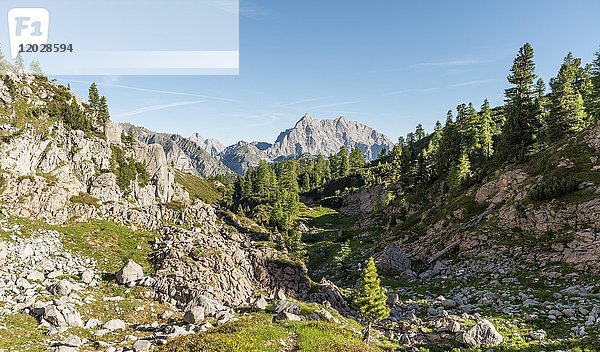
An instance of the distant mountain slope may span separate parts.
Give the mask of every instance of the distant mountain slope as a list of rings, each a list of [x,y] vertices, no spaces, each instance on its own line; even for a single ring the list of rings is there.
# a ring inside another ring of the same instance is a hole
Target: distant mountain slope
[[[366,158],[370,160],[375,159],[383,149],[389,150],[394,147],[392,141],[384,135],[367,126],[355,121],[349,121],[344,117],[340,117],[333,120],[317,120],[306,114],[294,127],[283,132],[279,135],[273,146],[266,151],[272,159],[300,157],[304,155],[330,155],[338,152],[343,145],[350,150],[358,146],[362,149]]]
[[[245,174],[250,167],[256,167],[261,160],[270,161],[270,157],[259,148],[265,143],[261,142],[257,142],[249,143],[242,141],[239,142],[226,148],[219,156],[222,162],[233,171],[239,174]]]
[[[194,133],[188,138],[173,134],[153,132],[145,128],[125,123],[120,124],[123,130],[128,133],[132,132],[137,140],[149,144],[157,143],[163,146],[168,160],[178,170],[201,176],[211,176],[232,172],[243,174],[251,167],[256,167],[261,160],[272,161],[308,156],[323,155],[328,156],[339,152],[341,147],[345,146],[349,151],[356,147],[360,147],[365,157],[370,160],[375,159],[383,149],[389,150],[393,149],[393,143],[387,136],[367,126],[355,121],[350,121],[343,117],[332,120],[317,120],[306,114],[292,128],[280,133],[274,144],[263,142],[249,142],[241,141],[225,148],[217,139],[205,139],[198,133]]]
[[[126,133],[133,133],[134,137],[139,141],[148,144],[158,144],[162,146],[167,157],[167,161],[171,164],[178,170],[200,176],[206,177],[230,173],[232,172],[217,159],[212,156],[201,146],[191,140],[176,134],[161,133],[153,132],[145,128],[136,126],[127,123],[119,124]]]
[[[215,157],[219,154],[225,150],[225,145],[221,144],[219,140],[212,138],[205,139],[198,133],[193,133],[188,139],[194,142],[208,152],[211,156]]]

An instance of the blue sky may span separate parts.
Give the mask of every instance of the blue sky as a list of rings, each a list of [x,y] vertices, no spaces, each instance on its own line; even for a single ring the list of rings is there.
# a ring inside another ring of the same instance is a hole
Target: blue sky
[[[443,121],[447,110],[463,102],[472,102],[478,107],[486,97],[494,106],[502,103],[507,74],[518,48],[527,41],[534,47],[538,74],[547,82],[555,74],[568,50],[588,63],[600,44],[600,1],[482,1],[316,0],[294,1],[268,0],[257,2],[240,0],[240,76],[146,76],[68,77],[72,90],[85,97],[90,81],[97,81],[102,94],[107,95],[113,120],[130,122],[156,131],[179,133],[186,136],[198,131],[202,136],[218,138],[227,145],[240,140],[274,141],[280,131],[290,127],[306,112],[318,118],[334,118],[341,115],[360,121],[386,134],[394,140],[412,130],[420,122],[430,131],[436,119]]]

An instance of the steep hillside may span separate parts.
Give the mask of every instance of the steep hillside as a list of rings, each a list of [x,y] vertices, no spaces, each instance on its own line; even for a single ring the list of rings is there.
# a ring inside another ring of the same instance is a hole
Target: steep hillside
[[[343,287],[351,286],[356,282],[358,270],[369,256],[374,256],[393,304],[390,320],[406,321],[408,316],[413,316],[411,326],[432,329],[407,332],[406,346],[422,346],[436,351],[452,348],[463,332],[458,332],[466,322],[457,317],[475,316],[475,320],[489,319],[503,338],[493,350],[508,351],[539,351],[548,348],[594,351],[599,348],[597,337],[600,333],[600,287],[597,280],[600,270],[600,122],[593,127],[575,136],[561,140],[524,163],[503,166],[461,191],[449,194],[442,181],[406,194],[397,184],[391,183],[346,191],[342,196],[342,210],[355,215],[349,216],[319,207],[306,212],[302,216],[312,228],[303,237],[309,249],[307,265],[314,278],[326,277]],[[447,316],[446,322],[432,327],[431,321]]]

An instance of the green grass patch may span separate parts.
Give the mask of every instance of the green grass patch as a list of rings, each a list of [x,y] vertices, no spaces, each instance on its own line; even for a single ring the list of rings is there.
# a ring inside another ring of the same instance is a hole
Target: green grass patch
[[[346,216],[331,208],[320,206],[312,208],[307,208],[301,209],[298,219],[307,222],[312,227],[328,229],[337,228],[350,228],[358,220],[359,216]]]
[[[221,189],[216,185],[214,181],[208,180],[201,177],[186,173],[176,171],[175,176],[175,181],[183,187],[189,194],[191,199],[199,199],[209,204],[214,204],[220,200],[223,194]]]
[[[225,351],[262,352],[273,352],[285,350],[292,351],[357,351],[364,352],[385,350],[377,346],[364,344],[361,340],[360,334],[352,332],[332,323],[317,321],[290,322],[272,323],[272,314],[261,313],[242,317],[239,321],[215,328],[203,333],[176,339],[162,347],[161,351],[176,352],[190,352],[194,351],[217,352]]]
[[[43,341],[47,338],[43,330],[37,328],[38,324],[35,318],[30,315],[24,314],[14,314],[0,318],[0,324],[7,326],[9,329],[0,329],[0,350],[7,351],[28,351],[37,352],[46,351],[48,347],[43,347],[44,345]]]
[[[153,232],[147,231],[133,230],[126,226],[103,220],[95,220],[87,222],[70,224],[51,227],[64,234],[63,239],[64,246],[75,253],[95,259],[99,265],[99,269],[105,272],[112,273],[117,272],[127,259],[132,259],[143,267],[145,272],[151,272],[152,268],[148,260],[148,255],[151,250],[149,242],[153,240],[157,235]],[[142,249],[135,249],[138,245]]]

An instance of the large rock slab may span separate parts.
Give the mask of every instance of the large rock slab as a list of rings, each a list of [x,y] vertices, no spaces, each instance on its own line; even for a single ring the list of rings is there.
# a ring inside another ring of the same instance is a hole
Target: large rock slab
[[[411,262],[408,255],[404,250],[399,243],[393,242],[386,247],[376,258],[379,268],[383,271],[392,274],[399,275],[406,271],[411,269]]]
[[[141,266],[131,259],[129,259],[126,263],[116,274],[116,278],[119,283],[127,285],[135,282],[144,278],[143,268]]]
[[[460,342],[470,347],[483,347],[481,346],[492,347],[497,346],[503,342],[503,338],[496,330],[493,324],[487,320],[482,320],[475,325],[458,334],[457,339]]]

